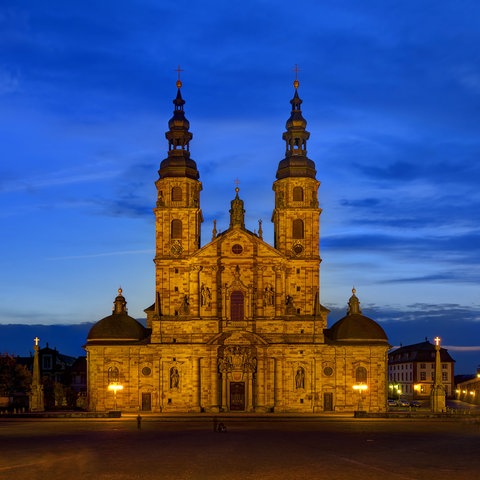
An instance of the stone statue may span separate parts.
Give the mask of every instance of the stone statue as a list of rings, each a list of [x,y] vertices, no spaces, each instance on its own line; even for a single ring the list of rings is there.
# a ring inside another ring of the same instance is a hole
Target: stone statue
[[[296,389],[304,389],[305,387],[305,373],[303,368],[301,367],[300,366],[297,370],[295,377],[295,381]]]
[[[178,389],[179,385],[179,373],[177,368],[176,367],[172,367],[170,370],[170,388],[173,389]]]

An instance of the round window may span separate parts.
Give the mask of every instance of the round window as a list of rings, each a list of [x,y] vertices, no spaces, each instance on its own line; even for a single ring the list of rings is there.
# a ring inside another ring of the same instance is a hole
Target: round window
[[[142,374],[145,376],[149,376],[151,373],[151,368],[146,366],[142,368]]]
[[[303,251],[304,249],[302,245],[300,244],[295,244],[293,247],[293,251],[295,255],[300,255]]]
[[[232,247],[232,252],[235,254],[241,254],[243,251],[243,247],[239,244],[234,244]]]
[[[323,373],[324,371],[324,375],[329,376],[331,376],[333,373],[333,368],[328,366],[326,368],[325,366]]]

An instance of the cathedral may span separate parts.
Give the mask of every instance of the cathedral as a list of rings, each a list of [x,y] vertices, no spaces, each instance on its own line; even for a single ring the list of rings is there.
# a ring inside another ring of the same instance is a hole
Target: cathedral
[[[168,152],[158,171],[155,219],[156,248],[154,261],[156,281],[154,303],[146,309],[146,327],[129,315],[121,288],[114,302],[113,313],[94,324],[87,337],[88,409],[95,412],[118,410],[125,412],[179,413],[198,412],[319,413],[356,411],[381,412],[387,409],[387,363],[388,339],[380,324],[363,315],[354,289],[349,300],[346,315],[329,328],[327,322],[329,310],[320,304],[320,208],[318,198],[319,184],[315,163],[307,155],[308,130],[301,108],[302,101],[298,93],[299,81],[295,80],[290,114],[282,137],[285,143],[285,156],[278,164],[273,184],[274,198],[272,217],[274,232],[273,246],[264,241],[261,220],[252,232],[245,224],[245,210],[238,186],[230,206],[230,225],[219,233],[214,221],[210,241],[201,246],[202,210],[200,172],[190,153],[191,131],[185,112],[179,79],[173,114],[166,133]]]

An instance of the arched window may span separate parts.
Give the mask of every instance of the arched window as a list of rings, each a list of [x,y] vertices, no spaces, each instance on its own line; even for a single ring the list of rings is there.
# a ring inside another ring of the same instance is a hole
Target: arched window
[[[293,201],[303,201],[304,198],[303,193],[303,188],[299,186],[297,186],[293,188]]]
[[[304,225],[302,220],[301,219],[297,219],[293,221],[292,230],[292,237],[295,239],[303,239],[304,237]]]
[[[115,383],[119,383],[119,369],[116,367],[110,367],[108,370],[108,383],[110,384]]]
[[[182,238],[182,224],[181,220],[175,219],[171,221],[171,238],[174,239],[178,239]]]
[[[172,188],[171,195],[171,200],[175,202],[182,201],[182,191],[181,187],[175,186]]]
[[[244,320],[244,294],[240,291],[233,291],[230,298],[231,302],[231,321],[240,321]]]
[[[364,367],[357,367],[356,372],[356,382],[359,383],[367,383],[367,369]]]

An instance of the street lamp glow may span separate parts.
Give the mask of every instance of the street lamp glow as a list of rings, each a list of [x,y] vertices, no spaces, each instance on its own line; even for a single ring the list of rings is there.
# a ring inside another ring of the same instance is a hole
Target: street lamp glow
[[[368,386],[364,384],[357,384],[353,386],[353,389],[362,392],[366,391],[368,388]]]
[[[113,391],[114,397],[114,409],[116,412],[117,408],[117,391],[119,391],[123,390],[123,385],[116,383],[112,383],[108,385],[108,389],[109,391]]]
[[[115,393],[120,390],[123,390],[123,385],[117,384],[109,384],[108,386],[108,390],[113,391]]]

